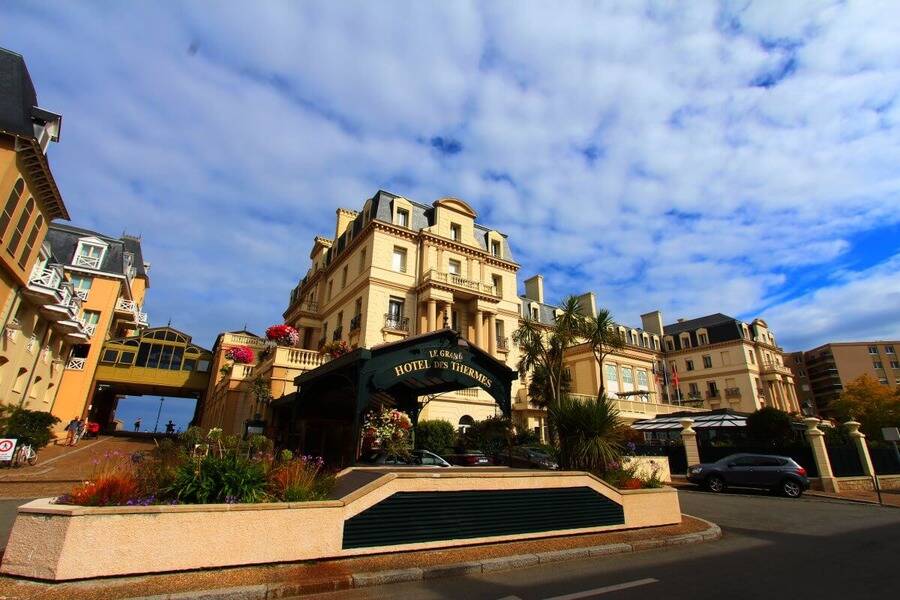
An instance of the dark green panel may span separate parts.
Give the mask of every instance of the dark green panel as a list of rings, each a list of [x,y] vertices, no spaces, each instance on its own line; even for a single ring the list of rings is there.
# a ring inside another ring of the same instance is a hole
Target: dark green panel
[[[363,548],[424,542],[532,533],[624,524],[623,507],[588,487],[515,490],[440,492],[399,492],[344,522],[343,548]]]

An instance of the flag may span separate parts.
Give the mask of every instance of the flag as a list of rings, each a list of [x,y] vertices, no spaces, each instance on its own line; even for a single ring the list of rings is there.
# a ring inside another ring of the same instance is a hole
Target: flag
[[[676,390],[679,388],[679,379],[677,371],[677,369],[674,363],[672,364],[673,380],[674,386]]]

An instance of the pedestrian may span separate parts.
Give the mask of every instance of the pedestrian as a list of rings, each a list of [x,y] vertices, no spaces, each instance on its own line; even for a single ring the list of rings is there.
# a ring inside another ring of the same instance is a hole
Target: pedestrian
[[[86,425],[87,419],[85,418],[77,421],[75,434],[72,443],[73,446],[77,445],[77,444],[83,436],[86,430]]]
[[[65,428],[67,435],[65,445],[67,446],[71,446],[75,444],[75,439],[79,425],[79,420],[76,416],[69,422]]]
[[[170,419],[167,423],[165,427],[166,427],[166,432],[165,430],[166,435],[174,435],[175,431],[175,423]]]
[[[140,430],[142,418],[138,417],[135,421],[133,427],[134,425],[134,432],[139,432]]]

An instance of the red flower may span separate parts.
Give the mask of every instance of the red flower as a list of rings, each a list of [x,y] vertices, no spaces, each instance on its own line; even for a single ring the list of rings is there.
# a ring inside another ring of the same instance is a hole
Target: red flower
[[[243,364],[248,364],[253,362],[255,358],[253,350],[248,346],[235,346],[228,349],[225,354],[225,358],[232,360],[236,363]]]

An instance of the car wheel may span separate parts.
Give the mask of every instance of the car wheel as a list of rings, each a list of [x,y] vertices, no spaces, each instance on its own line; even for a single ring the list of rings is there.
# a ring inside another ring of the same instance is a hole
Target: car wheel
[[[800,484],[794,480],[790,479],[786,479],[781,483],[780,490],[783,495],[790,498],[799,498],[802,494],[802,488]]]
[[[706,486],[709,491],[716,493],[723,492],[726,486],[723,478],[717,475],[713,475],[708,477],[706,481]]]

